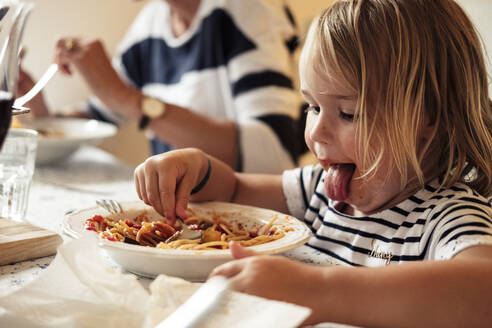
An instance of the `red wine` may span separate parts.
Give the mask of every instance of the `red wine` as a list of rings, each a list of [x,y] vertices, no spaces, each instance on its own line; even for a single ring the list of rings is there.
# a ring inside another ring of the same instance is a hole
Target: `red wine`
[[[2,146],[5,138],[11,123],[12,106],[14,99],[12,94],[4,91],[0,91],[0,149]]]

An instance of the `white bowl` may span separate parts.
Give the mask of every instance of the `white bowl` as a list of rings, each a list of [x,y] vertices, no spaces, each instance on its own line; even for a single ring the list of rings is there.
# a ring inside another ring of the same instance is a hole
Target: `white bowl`
[[[79,118],[44,118],[26,122],[22,124],[27,128],[38,130],[44,130],[60,132],[60,136],[46,136],[38,135],[38,145],[36,153],[36,164],[42,165],[55,163],[63,160],[67,158],[79,148],[83,144],[97,145],[105,138],[110,137],[116,134],[117,128],[112,124],[94,120]]]
[[[99,238],[99,245],[115,262],[128,271],[147,277],[154,277],[161,273],[194,281],[203,281],[215,267],[233,259],[229,250],[180,250],[176,249],[168,250],[129,244],[121,242],[114,242]],[[307,226],[296,218],[274,211],[255,207],[219,202],[209,202],[205,203],[190,203],[189,206],[199,218],[210,218],[214,215],[219,215],[225,221],[240,222],[248,230],[253,230],[270,222],[272,218],[277,217],[273,225],[283,229],[288,228],[283,238],[263,244],[249,247],[257,252],[263,254],[272,254],[282,252],[304,244],[311,236],[311,232]],[[78,238],[85,234],[93,234],[96,232],[84,230],[84,222],[97,214],[115,219],[133,218],[144,210],[147,210],[147,216],[152,219],[162,220],[162,217],[151,208],[140,201],[121,202],[124,212],[117,215],[109,215],[106,211],[96,207],[84,209],[67,215],[63,221],[63,231],[70,236]]]

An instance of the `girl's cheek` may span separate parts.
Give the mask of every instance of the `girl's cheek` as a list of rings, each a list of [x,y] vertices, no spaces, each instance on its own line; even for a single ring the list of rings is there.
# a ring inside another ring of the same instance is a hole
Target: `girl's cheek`
[[[308,121],[306,121],[306,125],[304,133],[304,136],[306,144],[310,151],[314,153],[314,143],[312,139],[311,138],[311,132],[310,125]]]

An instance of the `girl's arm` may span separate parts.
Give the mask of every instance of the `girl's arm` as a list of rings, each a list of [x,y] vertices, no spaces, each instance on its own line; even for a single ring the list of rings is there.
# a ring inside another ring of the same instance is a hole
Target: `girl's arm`
[[[303,305],[311,308],[313,313],[305,324],[324,322],[339,322],[358,326],[377,327],[482,327],[489,326],[492,321],[492,246],[476,246],[463,251],[452,260],[440,261],[429,261],[375,268],[334,267],[330,268],[322,268],[298,263],[281,257],[255,256],[227,263],[217,268],[213,273],[230,277],[234,288],[240,291],[260,296]],[[237,250],[238,246],[231,247],[236,258],[243,257],[247,249]]]
[[[154,207],[156,211],[172,221],[177,217],[186,218],[186,209],[189,201],[225,201],[264,207],[286,212],[287,207],[282,190],[282,180],[281,176],[270,175],[244,174],[235,173],[228,165],[198,149],[190,148],[174,151],[150,157],[136,168],[134,176],[137,194],[145,203]],[[200,184],[204,185],[197,193],[190,195],[193,189]]]
[[[282,190],[282,175],[254,174],[245,174],[237,173],[235,174],[237,182],[236,190],[232,201],[236,203],[261,207],[278,211],[284,213],[288,213],[287,203]]]
[[[431,261],[377,268],[348,269],[342,268],[336,272],[326,272],[325,290],[329,295],[326,300],[331,304],[332,313],[338,320],[349,321],[356,325],[386,327],[482,327],[490,325],[492,321],[492,246],[477,246],[464,251],[453,259],[445,261]],[[328,289],[336,291],[330,293]]]

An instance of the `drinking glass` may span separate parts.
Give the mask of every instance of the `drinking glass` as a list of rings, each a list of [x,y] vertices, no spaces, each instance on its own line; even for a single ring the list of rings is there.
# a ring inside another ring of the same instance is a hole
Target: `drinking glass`
[[[37,137],[38,133],[34,130],[28,129],[11,129],[7,134],[2,148],[0,152],[0,217],[12,219],[18,221],[24,221],[28,204],[29,190],[35,166],[35,159],[37,144]]]
[[[28,17],[33,7],[33,3],[27,3],[17,0],[11,0],[9,1],[0,1],[0,148],[6,135],[11,122],[12,108],[17,87],[19,67],[19,55],[21,47],[21,41],[25,25]]]

